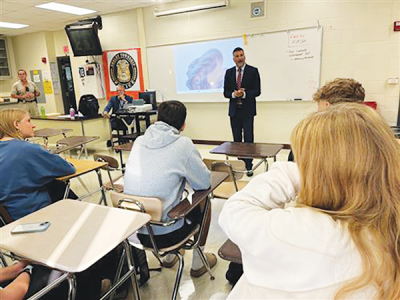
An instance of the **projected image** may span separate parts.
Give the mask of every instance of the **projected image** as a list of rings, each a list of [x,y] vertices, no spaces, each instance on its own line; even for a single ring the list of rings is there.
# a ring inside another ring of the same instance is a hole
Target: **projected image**
[[[191,43],[191,44],[175,46],[174,51],[176,88],[178,94],[191,93],[218,92],[222,92],[224,81],[225,70],[234,65],[232,58],[232,52],[235,47],[243,47],[243,40],[239,38],[231,39],[198,43]]]

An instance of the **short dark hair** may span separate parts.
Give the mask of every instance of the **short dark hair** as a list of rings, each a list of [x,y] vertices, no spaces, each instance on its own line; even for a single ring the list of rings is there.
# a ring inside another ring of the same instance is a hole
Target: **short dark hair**
[[[244,51],[241,47],[237,47],[233,50],[232,54],[234,55],[235,52],[243,51],[244,53]]]
[[[184,124],[186,119],[187,111],[185,105],[179,101],[175,100],[169,100],[171,101],[166,101],[161,103],[158,108],[158,119],[156,120],[164,122],[171,126],[175,127],[178,130],[180,130]]]

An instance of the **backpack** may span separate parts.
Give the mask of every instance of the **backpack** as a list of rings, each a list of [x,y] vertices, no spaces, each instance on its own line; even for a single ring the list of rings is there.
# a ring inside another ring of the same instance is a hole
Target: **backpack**
[[[94,95],[88,94],[84,95],[82,95],[79,102],[79,111],[85,116],[94,116],[98,115],[99,106],[97,98]]]

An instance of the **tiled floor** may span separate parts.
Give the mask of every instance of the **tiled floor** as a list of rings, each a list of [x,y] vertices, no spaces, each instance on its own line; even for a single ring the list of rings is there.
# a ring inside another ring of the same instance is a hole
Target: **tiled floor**
[[[229,263],[219,258],[217,264],[213,269],[215,280],[211,281],[207,273],[200,278],[191,278],[189,273],[191,265],[192,255],[191,251],[186,251],[185,256],[185,266],[179,290],[179,299],[220,299],[226,297],[231,288],[230,284],[225,280],[225,273]],[[170,269],[163,269],[162,272],[151,272],[151,278],[145,285],[140,288],[141,299],[169,299],[171,298],[177,267]],[[212,220],[208,240],[206,246],[206,252],[211,252],[217,254],[219,248],[227,238],[218,225],[218,217],[225,200],[216,198],[212,200]],[[222,155],[215,155],[209,153],[213,146],[198,145],[197,147],[203,158],[225,159]],[[94,189],[98,187],[97,175],[93,172],[82,177],[89,189]],[[149,251],[147,255],[150,269],[159,267],[158,262]],[[71,184],[74,191],[79,195],[83,194],[84,190],[77,180],[73,180]],[[287,160],[288,150],[282,150],[278,155],[278,160]],[[84,200],[98,203],[100,194],[98,193]],[[131,290],[126,298],[115,298],[120,300],[124,299],[128,300],[135,299]],[[114,155],[119,161],[119,157],[110,151],[101,151],[100,153],[110,155]],[[264,166],[257,168],[254,176],[264,171]],[[126,163],[129,153],[124,153],[124,160]],[[103,173],[103,180],[107,179],[106,173]],[[254,177],[249,178],[245,176],[243,180],[249,180]],[[87,159],[93,159],[90,155]],[[273,163],[272,158],[268,162]],[[115,176],[121,173],[116,172]]]

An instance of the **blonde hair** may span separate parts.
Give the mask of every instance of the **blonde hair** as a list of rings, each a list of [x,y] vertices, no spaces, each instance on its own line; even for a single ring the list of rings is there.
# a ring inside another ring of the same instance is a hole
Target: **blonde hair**
[[[329,215],[335,220],[340,221],[349,231],[362,259],[363,271],[359,277],[346,283],[336,294],[335,299],[339,299],[366,286],[375,286],[377,299],[400,299],[400,148],[390,128],[378,114],[367,106],[351,103],[333,105],[329,110],[313,114],[300,122],[294,130],[291,137],[293,151],[299,168],[301,179],[301,186],[298,198],[299,205],[309,206]]]
[[[331,104],[334,104],[342,102],[363,102],[365,97],[365,91],[361,83],[353,79],[349,78],[336,78],[335,80],[328,82],[323,86],[317,90],[317,91],[313,96],[313,100],[317,102],[325,101]]]
[[[4,137],[9,137],[18,139],[22,140],[24,139],[21,134],[19,130],[15,127],[14,122],[20,122],[25,116],[29,115],[27,111],[20,109],[2,109],[4,110],[0,110],[0,139]]]

